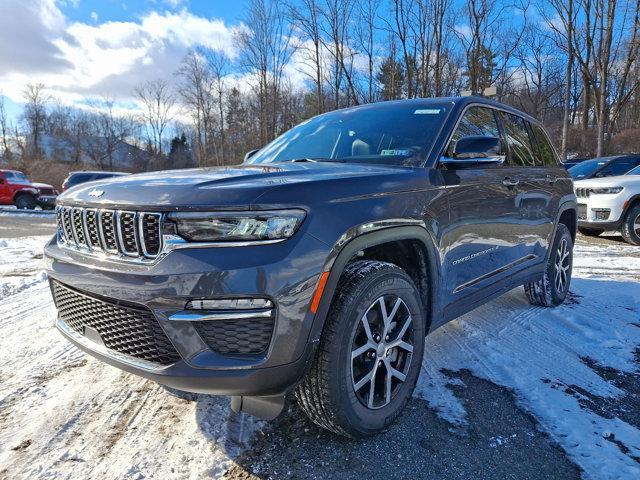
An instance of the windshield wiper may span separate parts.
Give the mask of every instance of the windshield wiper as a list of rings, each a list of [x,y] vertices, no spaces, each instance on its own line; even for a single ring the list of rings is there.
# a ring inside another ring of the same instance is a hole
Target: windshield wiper
[[[311,162],[311,163],[324,162],[345,163],[345,161],[341,159],[323,158],[319,157],[315,158],[308,157],[304,157],[302,158],[298,158],[290,160],[289,161],[294,163]]]

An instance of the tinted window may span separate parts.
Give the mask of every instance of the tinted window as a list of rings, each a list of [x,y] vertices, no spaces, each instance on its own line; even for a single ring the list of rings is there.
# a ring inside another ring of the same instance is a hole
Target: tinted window
[[[500,138],[498,125],[492,109],[480,107],[471,107],[465,112],[454,133],[450,144],[450,148],[454,147],[456,142],[461,138],[467,136],[488,136]]]
[[[639,163],[633,159],[623,158],[619,159],[613,160],[599,171],[595,175],[595,177],[601,177],[621,175],[625,174],[637,165]]]
[[[606,163],[607,160],[599,159],[592,159],[583,161],[572,167],[568,170],[573,179],[579,179],[591,176],[596,170]]]
[[[517,166],[536,166],[534,151],[525,120],[520,117],[512,114],[504,113],[503,115],[505,127],[505,134],[507,142],[510,148],[510,164]]]
[[[626,175],[640,175],[640,166],[637,167],[626,173]]]
[[[540,125],[530,124],[532,130],[534,134],[538,147],[539,157],[543,165],[548,166],[557,166],[558,163],[555,151],[552,146],[548,137]]]
[[[263,148],[247,161],[251,164],[271,163],[305,159],[312,159],[318,161],[329,161],[394,164],[398,165],[417,166],[423,162],[433,143],[446,115],[446,105],[433,102],[424,104],[412,103],[365,106],[354,109],[332,112],[315,117],[295,127],[279,137]]]

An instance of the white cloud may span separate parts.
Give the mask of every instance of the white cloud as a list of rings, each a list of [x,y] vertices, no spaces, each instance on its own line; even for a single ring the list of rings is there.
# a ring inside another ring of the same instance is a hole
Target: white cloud
[[[92,11],[90,15],[91,19],[95,22],[97,22],[99,17],[98,16],[97,12],[93,11]]]
[[[4,0],[3,13],[0,17],[0,44],[10,48],[0,49],[0,90],[14,101],[20,101],[25,83],[42,82],[47,86],[51,95],[69,104],[80,102],[86,97],[109,96],[124,102],[130,100],[133,88],[146,80],[161,78],[171,80],[186,52],[192,47],[203,46],[220,50],[233,59],[237,54],[233,41],[234,29],[218,19],[209,19],[197,16],[184,9],[178,12],[151,12],[136,20],[98,23],[98,15],[92,15],[93,24],[68,21],[53,0],[40,0],[28,3],[20,0]]]

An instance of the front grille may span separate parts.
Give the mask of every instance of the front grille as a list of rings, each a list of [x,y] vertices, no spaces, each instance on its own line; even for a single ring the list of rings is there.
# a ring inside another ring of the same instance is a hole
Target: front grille
[[[273,332],[274,324],[274,318],[257,318],[253,319],[229,320],[216,320],[193,322],[194,326],[202,338],[212,350],[218,353],[227,355],[232,354],[258,354],[265,353],[270,343]]]
[[[584,204],[578,204],[578,208],[577,213],[579,221],[580,220],[586,220],[587,218],[587,206]]]
[[[159,254],[162,248],[161,225],[162,215],[157,213],[124,211],[58,206],[56,216],[58,225],[59,237],[65,245],[82,250],[140,259],[153,259]]]
[[[39,193],[40,195],[49,196],[54,196],[55,194],[54,190],[50,188],[41,188],[39,189]]]
[[[162,365],[168,365],[180,360],[179,354],[167,337],[151,311],[145,307],[126,303],[109,301],[74,290],[56,281],[52,281],[52,289],[55,303],[58,310],[60,319],[70,328],[84,336],[85,327],[91,327],[99,333],[104,344],[109,349],[139,359]]]
[[[575,193],[576,191],[576,196],[579,198],[588,198],[590,195],[590,189],[588,188],[576,188]]]

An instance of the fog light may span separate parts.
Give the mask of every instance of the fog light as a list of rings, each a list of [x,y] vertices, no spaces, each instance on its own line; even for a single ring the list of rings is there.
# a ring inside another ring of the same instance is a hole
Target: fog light
[[[596,220],[607,220],[609,217],[610,213],[610,209],[594,209],[595,217]]]
[[[192,300],[187,303],[186,308],[193,310],[243,310],[256,309],[273,308],[273,303],[271,300],[262,298],[239,298],[235,299],[214,299]]]

